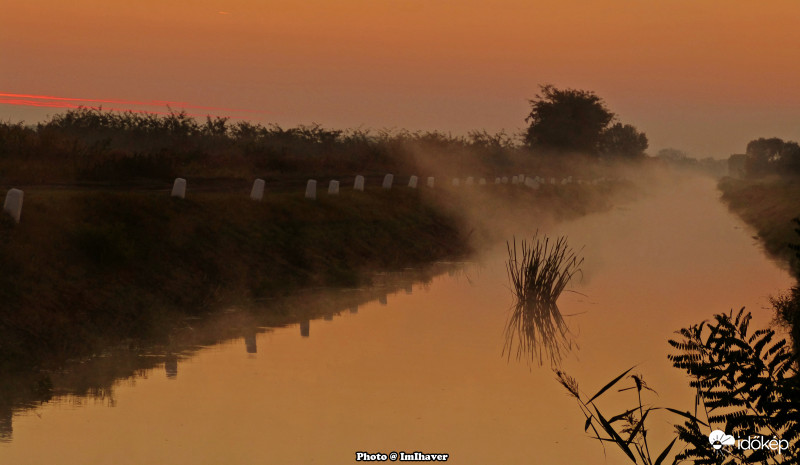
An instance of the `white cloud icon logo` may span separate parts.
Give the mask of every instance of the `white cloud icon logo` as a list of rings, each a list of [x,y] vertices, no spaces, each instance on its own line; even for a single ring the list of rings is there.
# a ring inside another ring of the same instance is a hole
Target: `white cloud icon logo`
[[[720,430],[713,430],[709,435],[709,441],[715,450],[719,450],[724,445],[734,445],[735,439],[730,435],[726,435],[724,431]]]

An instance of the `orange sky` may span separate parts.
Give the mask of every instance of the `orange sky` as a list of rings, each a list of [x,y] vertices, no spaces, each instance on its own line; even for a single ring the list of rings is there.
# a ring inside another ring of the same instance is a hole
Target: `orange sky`
[[[4,3],[0,27],[0,92],[100,99],[183,101],[202,106],[246,109],[265,112],[246,118],[285,125],[316,122],[333,127],[436,129],[462,134],[474,128],[518,130],[523,127],[528,104],[542,82],[596,91],[623,120],[648,133],[652,153],[669,146],[685,149],[695,156],[723,156],[743,150],[748,140],[764,135],[800,140],[800,2],[789,0],[762,2],[730,0],[561,0],[557,1],[391,0],[292,1],[256,0],[113,1],[105,0],[14,0]],[[0,119],[36,121],[57,110],[0,104]]]

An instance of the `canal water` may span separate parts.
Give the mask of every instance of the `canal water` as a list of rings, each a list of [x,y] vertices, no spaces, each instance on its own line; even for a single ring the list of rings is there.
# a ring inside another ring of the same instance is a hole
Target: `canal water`
[[[355,462],[356,452],[415,452],[449,454],[449,463],[480,464],[624,463],[625,457],[611,446],[604,449],[583,431],[584,418],[575,402],[556,381],[551,367],[503,357],[504,329],[513,304],[505,268],[506,251],[504,243],[460,267],[325,318],[267,330],[201,348],[118,381],[105,393],[86,396],[65,395],[33,408],[19,409],[6,421],[7,440],[0,443],[0,463],[17,465],[52,463],[68,465],[107,464],[323,464]],[[695,399],[684,374],[671,366],[666,357],[673,331],[743,306],[754,313],[754,326],[766,326],[773,318],[767,297],[791,286],[789,274],[765,256],[749,231],[720,201],[712,179],[692,178],[659,187],[646,198],[570,222],[540,227],[550,237],[564,235],[585,259],[581,276],[558,301],[577,347],[565,356],[560,367],[578,380],[581,390],[590,395],[630,366],[658,393],[646,393],[648,404],[691,410]],[[674,437],[671,424],[680,419],[657,412],[650,416],[652,449],[660,449]],[[610,392],[600,405],[612,416],[636,401],[630,392]],[[532,232],[519,230],[516,237]]]

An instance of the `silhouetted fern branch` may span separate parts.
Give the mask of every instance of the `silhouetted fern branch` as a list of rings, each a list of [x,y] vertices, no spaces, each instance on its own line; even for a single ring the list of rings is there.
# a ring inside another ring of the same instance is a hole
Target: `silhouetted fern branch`
[[[668,342],[680,352],[668,356],[675,367],[683,369],[693,378],[690,385],[697,390],[696,409],[702,405],[705,409],[709,423],[715,423],[726,432],[736,437],[759,435],[784,439],[794,446],[780,455],[769,449],[745,451],[730,447],[723,456],[709,445],[707,433],[702,431],[696,419],[697,412],[682,425],[676,425],[680,439],[689,445],[677,456],[677,460],[690,460],[697,464],[770,463],[798,463],[798,451],[796,445],[800,436],[800,413],[798,409],[798,377],[795,357],[784,339],[773,342],[775,335],[773,330],[759,330],[749,333],[751,315],[742,309],[735,313],[716,315],[711,323],[704,322],[678,331],[682,338]]]

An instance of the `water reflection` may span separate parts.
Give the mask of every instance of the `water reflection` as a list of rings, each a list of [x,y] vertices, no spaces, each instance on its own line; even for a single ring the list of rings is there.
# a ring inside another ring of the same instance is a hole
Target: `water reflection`
[[[0,411],[0,442],[10,442],[12,438],[13,430],[12,422],[13,420],[13,411],[10,409],[2,408]]]
[[[250,329],[244,336],[245,347],[248,354],[256,354],[257,352],[256,332],[255,329]]]
[[[601,447],[584,436],[582,417],[548,370],[534,370],[499,358],[510,305],[504,253],[492,251],[481,279],[442,277],[429,286],[415,284],[415,296],[402,295],[406,281],[378,275],[370,288],[331,292],[317,289],[287,300],[258,302],[258,306],[190,322],[168,340],[130,356],[119,354],[78,365],[71,374],[54,374],[55,396],[74,391],[94,395],[87,387],[107,384],[117,390],[121,402],[113,411],[90,401],[85,409],[48,407],[38,409],[44,419],[14,410],[14,442],[0,445],[0,463],[81,465],[89,463],[139,464],[144,463],[344,463],[353,460],[353,451],[405,449],[448,452],[457,464],[518,463],[597,463],[603,461]],[[766,261],[743,232],[733,230],[724,206],[717,204],[711,183],[703,190],[660,197],[625,214],[596,215],[549,231],[568,233],[575,244],[587,244],[586,270],[594,273],[593,286],[582,289],[591,296],[591,304],[571,294],[562,295],[558,305],[563,313],[587,313],[574,321],[564,316],[584,348],[580,362],[564,356],[563,368],[584,380],[586,392],[595,392],[612,376],[640,361],[660,395],[660,404],[691,408],[694,393],[666,359],[667,340],[675,329],[708,317],[710,310],[735,304],[754,306],[768,293],[792,280]],[[314,340],[298,336],[298,322],[315,320],[355,307],[359,312],[316,327]],[[181,363],[181,379],[170,383],[160,374],[167,350],[192,363]],[[271,356],[248,360],[240,342],[250,328],[256,328],[258,345]],[[150,368],[159,370],[135,388],[115,381]],[[647,432],[653,439],[674,438],[672,424]],[[607,463],[623,463],[625,456],[609,448]],[[389,307],[378,306],[377,298],[387,291],[394,296]],[[0,409],[10,399],[0,375]],[[674,222],[663,218],[674,202],[679,202]],[[35,396],[15,396],[14,406]],[[210,350],[194,350],[227,340]],[[286,328],[266,334],[274,325]]]
[[[178,357],[174,354],[167,354],[165,360],[165,371],[167,379],[176,379],[178,374]]]
[[[251,307],[232,309],[202,318],[188,318],[181,327],[173,328],[159,339],[111,348],[98,357],[68,363],[46,372],[35,369],[22,373],[0,373],[0,442],[12,442],[12,419],[15,414],[38,407],[47,402],[66,403],[79,407],[85,398],[95,399],[110,407],[115,406],[114,392],[121,380],[128,380],[131,386],[137,378],[146,378],[149,371],[163,369],[166,380],[177,380],[179,362],[195,355],[202,349],[225,341],[243,340],[248,357],[258,353],[257,341],[260,333],[271,332],[275,328],[299,324],[301,337],[310,338],[310,324],[313,319],[331,320],[345,310],[357,315],[360,306],[375,300],[386,306],[389,293],[400,292],[411,287],[414,282],[426,287],[435,277],[463,264],[457,263],[436,263],[422,269],[382,273],[373,276],[371,287],[352,289],[317,289],[301,291],[289,296],[263,302],[253,303]]]
[[[580,266],[583,261],[568,245],[565,236],[552,241],[546,236],[540,236],[537,231],[529,242],[523,238],[518,249],[516,238],[507,244],[508,255],[507,270],[515,300],[511,315],[505,329],[505,342],[503,353],[510,357],[513,351],[517,359],[536,360],[541,366],[546,358],[552,366],[559,365],[563,354],[572,349],[573,345],[569,335],[569,330],[558,307],[557,300],[575,274],[581,273]]]

